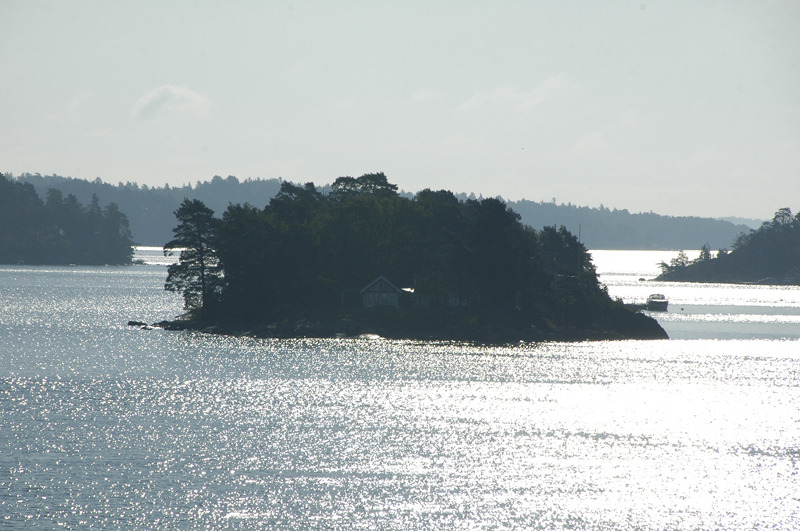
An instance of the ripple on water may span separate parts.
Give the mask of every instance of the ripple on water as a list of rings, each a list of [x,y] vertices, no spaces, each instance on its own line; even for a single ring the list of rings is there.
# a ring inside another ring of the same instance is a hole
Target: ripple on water
[[[338,340],[266,340],[137,329],[125,326],[130,317],[151,322],[179,314],[181,298],[163,292],[164,266],[128,268],[0,268],[0,528],[239,529],[413,529],[496,528],[537,529],[685,529],[794,528],[799,522],[796,463],[800,454],[800,352],[797,341],[638,341],[484,347],[452,343]]]
[[[656,352],[645,342],[538,345],[520,349],[406,342],[300,341],[286,342],[210,337],[194,350],[174,350],[197,358],[163,376],[61,378],[21,377],[0,379],[3,408],[0,463],[1,512],[9,523],[49,525],[60,520],[75,528],[110,525],[130,528],[215,526],[308,528],[393,527],[674,528],[735,527],[794,522],[798,511],[791,503],[800,435],[797,426],[796,358],[779,342],[765,343],[760,357],[718,352],[710,341],[705,355],[698,354],[697,342],[678,342]],[[192,338],[173,334],[184,347]]]

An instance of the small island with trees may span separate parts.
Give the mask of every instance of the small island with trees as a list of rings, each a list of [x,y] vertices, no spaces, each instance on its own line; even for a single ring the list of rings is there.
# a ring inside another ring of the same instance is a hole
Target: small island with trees
[[[760,228],[739,235],[734,241],[730,252],[721,248],[713,258],[708,245],[704,245],[698,258],[691,260],[682,252],[668,264],[661,262],[662,274],[655,280],[694,282],[782,284],[800,284],[800,214],[793,217],[790,208],[780,208],[771,221],[764,222]]]
[[[85,207],[71,194],[64,197],[60,190],[49,189],[45,202],[40,198],[32,184],[13,181],[0,174],[0,264],[53,265],[126,265],[132,263],[133,244],[127,218],[114,202],[101,209],[97,195],[93,196],[89,206]]]
[[[178,220],[174,239],[165,245],[165,254],[180,253],[179,260],[169,267],[165,289],[182,293],[188,313],[181,319],[159,324],[167,329],[190,329],[265,337],[351,337],[370,333],[390,338],[507,342],[549,340],[615,339],[660,339],[668,336],[653,318],[627,309],[621,301],[612,300],[598,278],[587,249],[565,228],[546,227],[540,232],[522,224],[519,215],[498,199],[460,200],[450,191],[423,190],[411,198],[401,196],[383,173],[337,178],[326,195],[311,183],[301,186],[282,181],[280,191],[263,210],[247,204],[231,204],[219,219],[202,201],[185,199],[175,214]]]

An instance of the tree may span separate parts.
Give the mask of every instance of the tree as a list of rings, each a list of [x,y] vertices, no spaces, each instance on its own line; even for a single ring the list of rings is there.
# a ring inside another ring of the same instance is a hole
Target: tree
[[[662,271],[662,274],[668,274],[683,270],[692,263],[689,259],[685,252],[681,250],[676,258],[673,258],[668,265],[663,261],[658,264]],[[710,253],[706,243],[703,247],[710,258]],[[701,257],[704,253],[701,249]]]
[[[690,262],[689,261],[688,257],[682,249],[678,254],[676,258],[673,258],[670,262],[670,267],[673,269],[683,268],[687,267]]]
[[[87,208],[80,204],[75,195],[70,194],[65,198],[60,190],[48,189],[47,202],[43,203],[32,184],[12,181],[0,173],[0,263],[57,264],[72,264],[89,265],[112,264],[119,265],[130,264],[133,252],[130,232],[126,216],[113,203],[103,211],[96,195],[92,197],[91,205]]]
[[[790,225],[792,221],[792,216],[791,209],[787,207],[779,209],[774,216],[772,223],[772,227],[779,230],[785,227]]]
[[[694,260],[690,263],[697,263],[707,261],[712,259],[709,243],[705,243],[701,248],[699,256]]]
[[[44,243],[47,226],[44,206],[33,186],[27,183],[23,184],[0,174],[0,263],[43,263],[46,251]]]
[[[172,256],[175,250],[180,249],[179,261],[169,266],[165,289],[183,293],[185,308],[189,310],[201,310],[207,306],[221,290],[222,272],[214,245],[219,222],[214,216],[214,212],[198,200],[185,199],[174,213],[180,224],[172,230],[176,237],[164,246],[164,256]]]
[[[117,204],[112,202],[103,209],[100,215],[99,224],[96,229],[95,242],[97,263],[113,264],[120,263],[127,264],[131,263],[134,254],[132,237],[127,216],[121,212]],[[93,202],[90,212],[94,209],[95,203]]]
[[[357,195],[361,192],[360,186],[358,182],[354,177],[347,176],[337,178],[330,188],[332,188],[331,197],[335,200],[340,200]]]
[[[332,189],[331,195],[332,199],[339,201],[351,197],[363,194],[372,194],[382,197],[397,196],[397,186],[388,182],[388,179],[382,171],[378,173],[365,174],[360,177],[356,178],[348,176],[337,178],[331,187]]]
[[[369,193],[384,196],[391,196],[396,195],[397,186],[388,182],[386,175],[382,172],[379,173],[365,174],[356,179],[361,189],[361,193]]]

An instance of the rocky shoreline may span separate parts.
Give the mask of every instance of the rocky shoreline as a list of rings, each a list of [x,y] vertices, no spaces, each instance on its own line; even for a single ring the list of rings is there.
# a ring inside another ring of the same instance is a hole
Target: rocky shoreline
[[[601,329],[583,329],[574,326],[541,328],[531,325],[523,327],[488,325],[449,325],[435,330],[427,329],[414,329],[402,326],[389,326],[357,319],[334,319],[325,321],[305,320],[288,320],[272,323],[202,322],[184,318],[150,324],[139,321],[129,321],[129,325],[144,328],[157,328],[174,331],[193,331],[203,333],[247,337],[285,339],[308,338],[348,338],[353,339],[378,338],[429,341],[460,341],[484,344],[505,344],[527,342],[557,341],[561,342],[635,339],[640,340],[669,339],[664,329],[651,317],[621,308],[615,315],[611,315],[613,326]]]

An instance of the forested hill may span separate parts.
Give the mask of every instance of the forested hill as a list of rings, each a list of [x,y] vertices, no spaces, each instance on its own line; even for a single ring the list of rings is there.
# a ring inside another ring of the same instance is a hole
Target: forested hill
[[[565,226],[576,235],[580,230],[581,240],[589,249],[696,249],[707,243],[712,249],[728,248],[740,233],[750,231],[749,227],[710,218],[665,216],[653,213],[632,214],[625,210],[583,207],[571,205],[520,200],[507,202],[512,209],[521,215],[523,223],[537,229],[547,226]],[[231,176],[224,178],[217,176],[208,181],[183,186],[154,188],[131,183],[113,185],[97,179],[93,181],[35,174],[23,174],[17,179],[34,184],[40,195],[45,196],[47,188],[58,188],[65,194],[72,194],[85,204],[89,203],[93,194],[98,196],[102,205],[114,202],[128,215],[134,239],[138,244],[160,246],[172,238],[171,229],[174,223],[174,212],[185,198],[199,200],[216,212],[223,212],[229,204],[249,204],[263,209],[278,192],[282,181],[278,179],[241,179]],[[318,188],[323,193],[330,191],[330,185]],[[467,194],[460,193],[456,196],[462,200],[468,199]],[[413,194],[399,194],[408,197]]]
[[[662,273],[658,280],[700,282],[740,282],[774,284],[789,284],[800,285],[800,214],[793,217],[790,208],[781,208],[775,214],[772,221],[763,223],[759,228],[740,235],[734,243],[732,252],[719,252],[715,258],[707,247],[703,248],[699,257],[691,262],[683,252],[669,264],[661,263]]]
[[[653,213],[631,213],[626,210],[609,209],[605,207],[593,208],[570,205],[521,200],[508,202],[509,206],[520,214],[524,223],[533,227],[542,227],[548,225],[565,226],[574,233],[580,232],[582,242],[590,249],[676,249],[698,249],[706,243],[711,249],[729,248],[740,233],[751,230],[748,226],[711,218],[666,216]]]
[[[73,194],[65,196],[57,189],[49,189],[43,202],[31,184],[17,182],[0,175],[0,264],[58,265],[63,264],[96,265],[117,265],[130,264],[133,253],[131,236],[126,217],[113,202],[101,209],[97,195],[91,198],[88,207],[84,207]]]
[[[174,213],[184,198],[200,200],[210,208],[218,212],[224,211],[229,203],[238,204],[249,203],[263,207],[279,192],[281,180],[277,179],[249,179],[242,181],[232,176],[224,179],[216,175],[211,181],[202,182],[198,181],[195,186],[188,184],[181,187],[150,187],[129,182],[115,185],[104,182],[98,178],[92,181],[63,177],[55,175],[21,174],[16,180],[32,184],[41,196],[45,196],[49,188],[60,189],[64,195],[71,194],[87,205],[96,194],[102,206],[114,202],[127,214],[134,242],[140,245],[161,246],[171,239],[175,219]]]

